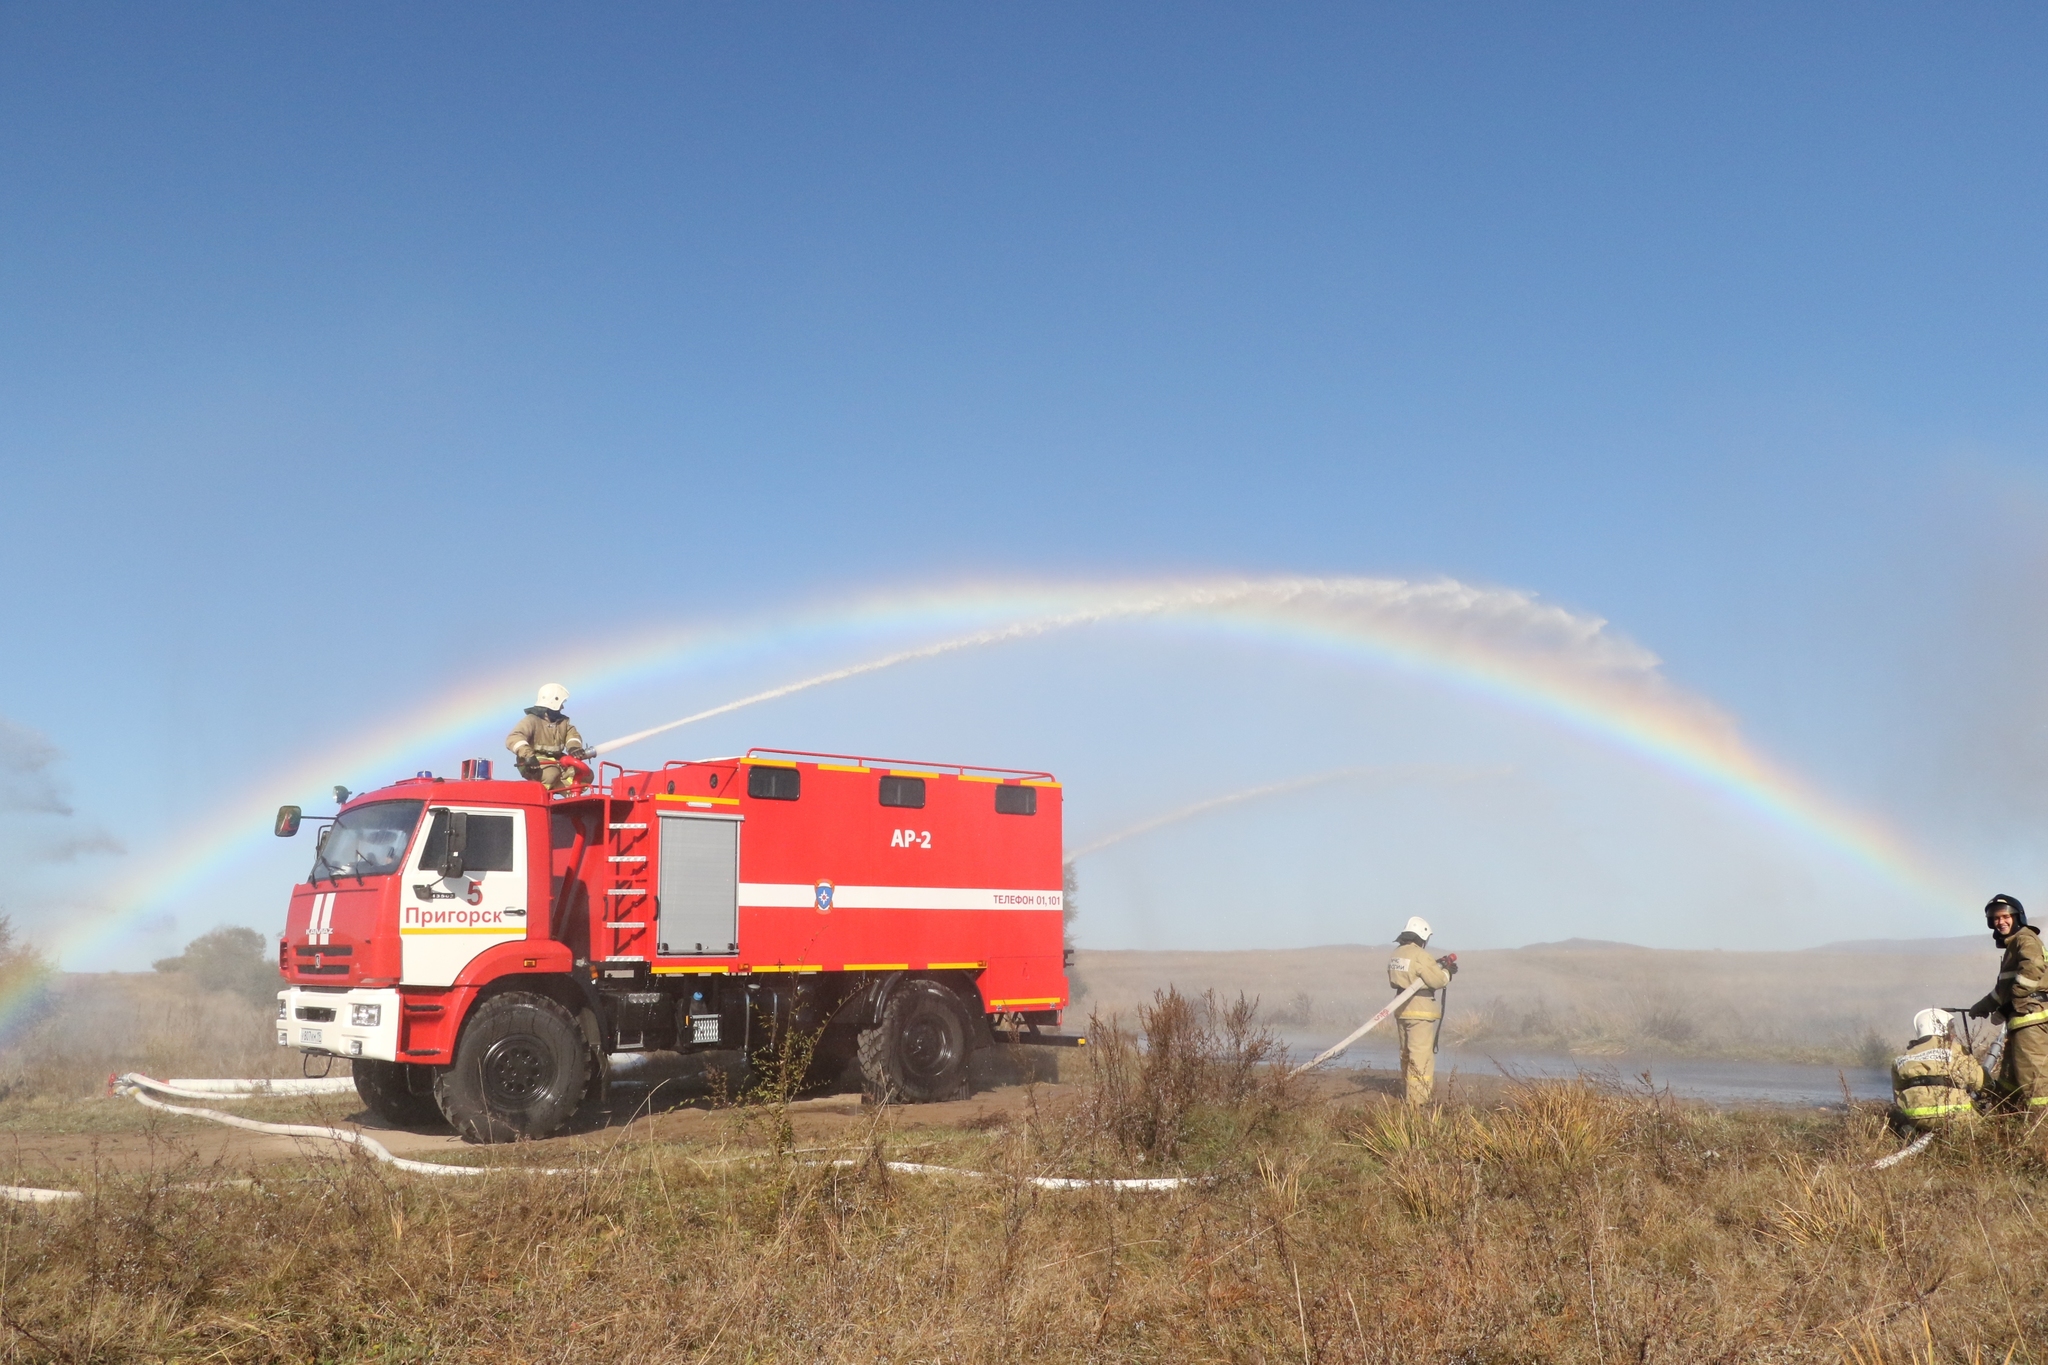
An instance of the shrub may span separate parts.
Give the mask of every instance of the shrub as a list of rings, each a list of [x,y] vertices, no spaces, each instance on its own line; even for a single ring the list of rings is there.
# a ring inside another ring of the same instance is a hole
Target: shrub
[[[157,972],[186,974],[201,989],[225,992],[256,1001],[273,1000],[280,986],[278,969],[269,952],[268,940],[257,931],[235,925],[212,930],[191,941],[180,956],[157,960],[152,965]]]

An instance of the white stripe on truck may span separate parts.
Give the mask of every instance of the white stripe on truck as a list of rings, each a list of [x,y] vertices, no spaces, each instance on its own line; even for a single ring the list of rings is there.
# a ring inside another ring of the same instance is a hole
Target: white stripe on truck
[[[986,910],[1062,910],[1063,892],[1006,889],[837,885],[832,896],[833,909]],[[738,903],[745,908],[816,908],[816,884],[741,883],[738,888]]]

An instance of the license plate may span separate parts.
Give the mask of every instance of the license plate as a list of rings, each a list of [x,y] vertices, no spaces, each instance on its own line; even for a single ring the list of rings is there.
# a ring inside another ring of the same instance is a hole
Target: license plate
[[[315,1028],[301,1028],[300,1033],[300,1043],[318,1045],[322,1040],[322,1030]]]

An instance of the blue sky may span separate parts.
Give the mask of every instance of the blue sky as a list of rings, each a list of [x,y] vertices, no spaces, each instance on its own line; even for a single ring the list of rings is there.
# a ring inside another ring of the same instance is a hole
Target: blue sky
[[[1088,7],[312,8],[229,6],[0,12],[0,450],[12,567],[2,716],[29,775],[0,822],[0,904],[32,931],[106,910],[104,886],[155,856],[207,804],[481,674],[661,624],[769,619],[852,595],[979,579],[1298,573],[1452,578],[1520,589],[1610,621],[1773,754],[1997,889],[2048,894],[2037,838],[2048,800],[2040,705],[2044,404],[2044,17],[2019,7]],[[1514,769],[1528,800],[1447,795],[1440,821],[1362,794],[1245,810],[1242,847],[1201,826],[1126,845],[1096,870],[1083,941],[1221,946],[1256,941],[1238,906],[1280,895],[1288,942],[1381,937],[1377,919],[1431,898],[1494,943],[1588,932],[1660,942],[1734,941],[1805,907],[1792,939],[1972,929],[1973,910],[1875,901],[1817,856],[1607,754],[1388,678],[1122,639],[908,673],[889,687],[827,691],[677,747],[937,745],[1073,773],[1076,836],[1229,788],[1380,756]],[[105,959],[133,966],[214,922],[274,927],[298,851],[253,855],[200,893],[155,910]],[[794,656],[571,705],[605,734],[841,660]],[[975,703],[1010,668],[1061,680],[1008,712]],[[1107,719],[1155,709],[1185,716],[1172,731]],[[1539,882],[1541,911],[1498,909]],[[1242,719],[1281,707],[1284,734]]]

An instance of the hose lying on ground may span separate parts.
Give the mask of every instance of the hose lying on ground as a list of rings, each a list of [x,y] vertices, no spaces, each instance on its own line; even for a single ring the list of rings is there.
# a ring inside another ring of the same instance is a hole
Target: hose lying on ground
[[[268,1097],[354,1093],[355,1083],[351,1077],[297,1078],[258,1080],[174,1078],[162,1081],[133,1072],[109,1077],[109,1094],[116,1093],[123,1082],[162,1094],[194,1099],[233,1100]]]
[[[1900,1163],[1924,1150],[1932,1141],[1937,1133],[1931,1129],[1920,1134],[1912,1143],[1898,1151],[1871,1163],[1869,1170],[1883,1170]]]
[[[574,1168],[459,1166],[401,1158],[373,1138],[359,1131],[323,1125],[268,1123],[209,1109],[170,1104],[152,1097],[148,1091],[186,1096],[244,1098],[267,1093],[331,1093],[354,1084],[342,1077],[339,1087],[329,1080],[315,1082],[319,1089],[270,1092],[253,1088],[270,1084],[262,1081],[190,1080],[159,1081],[137,1073],[125,1073],[113,1079],[112,1090],[154,1110],[202,1119],[266,1135],[317,1139],[355,1146],[381,1162],[418,1174],[472,1176],[506,1172],[547,1175],[577,1174]],[[1103,1179],[1035,1176],[1026,1179],[1036,1187],[1050,1189],[1102,1188],[1158,1191],[1182,1188],[1199,1182],[1199,1177]],[[28,1203],[50,1203],[82,1198],[78,1191],[0,1185],[0,1200]],[[905,1174],[953,1175],[973,1179],[993,1178],[984,1172],[906,1162],[887,1162],[888,1169]],[[861,1162],[841,1160],[832,1164],[853,1167]]]
[[[1184,1188],[1204,1182],[1206,1177],[1183,1176],[1152,1178],[1082,1178],[1030,1176],[1023,1179],[1037,1188],[1064,1190],[1094,1188],[1105,1188],[1121,1190],[1164,1191]],[[1002,1178],[983,1172],[917,1163],[890,1161],[882,1163],[889,1171],[908,1174],[950,1175],[973,1179]],[[843,1159],[830,1164],[839,1167],[854,1167],[864,1165],[862,1161]]]
[[[215,1110],[173,1105],[150,1097],[144,1090],[165,1088],[163,1083],[129,1072],[116,1080],[116,1093],[125,1094],[146,1107],[168,1113],[203,1118],[232,1127],[268,1135],[320,1139],[357,1146],[379,1161],[419,1174],[473,1176],[509,1171],[531,1174],[564,1175],[577,1173],[573,1168],[475,1167],[418,1161],[396,1156],[379,1142],[359,1131],[321,1125],[266,1123]]]

